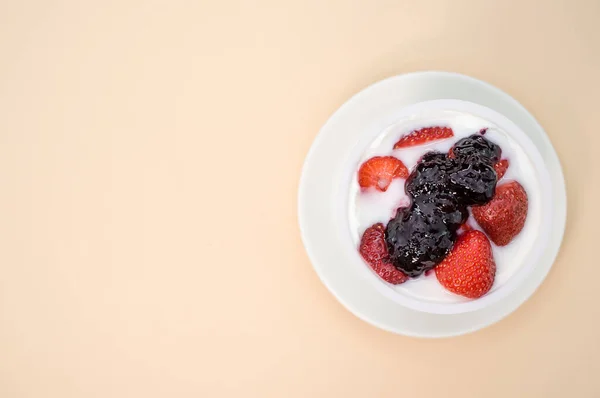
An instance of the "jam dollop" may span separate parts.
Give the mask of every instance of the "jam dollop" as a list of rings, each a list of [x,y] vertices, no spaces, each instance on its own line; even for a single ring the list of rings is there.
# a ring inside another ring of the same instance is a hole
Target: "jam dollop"
[[[468,218],[468,206],[485,204],[491,200],[495,191],[497,176],[493,166],[501,158],[501,148],[479,134],[474,134],[456,142],[448,154],[433,152],[425,154],[410,174],[405,184],[405,190],[412,200],[410,206],[398,209],[394,218],[386,226],[385,237],[392,264],[412,278],[432,268],[444,259],[452,248],[457,238],[457,230]]]

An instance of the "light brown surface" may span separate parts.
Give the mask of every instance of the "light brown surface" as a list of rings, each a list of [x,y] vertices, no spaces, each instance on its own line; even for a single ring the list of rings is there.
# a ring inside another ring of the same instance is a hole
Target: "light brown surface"
[[[597,109],[600,86],[600,1],[464,1],[213,1],[2,1],[0,10],[0,398],[41,397],[393,397],[600,397],[600,274],[597,237],[600,166],[592,158],[600,149]],[[360,321],[340,306],[319,281],[302,248],[296,218],[297,185],[303,159],[320,126],[349,96],[371,83],[394,74],[427,69],[456,71],[483,79],[507,91],[524,104],[545,127],[563,163],[569,196],[568,223],[563,249],[546,282],[526,304],[502,322],[474,334],[447,340],[422,340],[389,334]]]

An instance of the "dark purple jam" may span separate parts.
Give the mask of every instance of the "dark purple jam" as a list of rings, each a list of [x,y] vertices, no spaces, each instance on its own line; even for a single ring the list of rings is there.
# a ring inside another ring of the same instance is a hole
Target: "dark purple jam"
[[[501,150],[499,146],[489,141],[478,133],[456,142],[451,151],[452,155],[435,152],[426,153],[412,171],[405,183],[405,190],[411,198],[411,206],[398,209],[397,214],[387,225],[385,235],[391,260],[395,267],[411,277],[415,277],[432,268],[444,259],[452,248],[457,237],[457,230],[466,220],[468,216],[467,206],[485,204],[491,200],[495,190],[497,179],[493,166],[500,158]]]

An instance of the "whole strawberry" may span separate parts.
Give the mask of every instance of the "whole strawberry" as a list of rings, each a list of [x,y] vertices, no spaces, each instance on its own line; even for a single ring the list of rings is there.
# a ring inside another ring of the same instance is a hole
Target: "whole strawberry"
[[[500,246],[504,246],[510,243],[514,237],[520,233],[524,226],[528,211],[528,199],[527,194],[523,187],[517,181],[512,181],[496,188],[495,194],[491,201],[484,205],[480,206],[472,207],[472,213],[477,222],[496,245]]]
[[[400,284],[404,282],[408,279],[407,275],[395,268],[390,261],[387,246],[385,239],[385,228],[382,223],[378,223],[366,229],[361,239],[359,250],[362,257],[381,278],[387,282],[393,284]]]
[[[476,230],[470,230],[459,236],[452,250],[441,263],[436,266],[435,271],[438,281],[448,290],[456,294],[472,299],[481,297],[489,291],[493,285],[496,271],[496,267],[490,242],[483,232]]]

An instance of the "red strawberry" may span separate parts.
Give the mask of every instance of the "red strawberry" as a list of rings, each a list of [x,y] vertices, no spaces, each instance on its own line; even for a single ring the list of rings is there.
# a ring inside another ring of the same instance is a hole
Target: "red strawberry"
[[[433,126],[435,127],[428,127],[413,131],[406,135],[400,138],[400,140],[394,145],[394,149],[409,147],[424,144],[431,141],[449,138],[454,136],[453,132],[451,128],[447,127]]]
[[[494,166],[497,176],[497,180],[499,181],[505,174],[509,166],[509,161],[506,159],[502,159],[497,162]]]
[[[392,156],[376,156],[368,160],[361,165],[358,174],[358,181],[361,188],[374,187],[381,191],[386,191],[393,178],[407,178],[409,174],[408,170],[404,164],[398,159]]]
[[[528,208],[528,199],[527,194],[523,187],[516,181],[511,181],[496,188],[495,194],[491,201],[484,205],[472,207],[473,216],[492,241],[499,246],[505,246],[522,230],[527,216]]]
[[[456,294],[471,298],[479,298],[488,292],[491,288],[495,279],[496,267],[489,239],[481,231],[471,230],[459,236],[456,241],[452,250],[441,263],[438,264],[435,269],[437,279],[446,289]]]
[[[391,264],[385,239],[385,228],[382,223],[378,223],[366,229],[361,239],[359,250],[360,254],[364,259],[379,276],[387,282],[393,284],[400,284],[406,281],[408,278],[403,272],[398,270]]]
[[[474,229],[466,222],[465,221],[458,229],[458,234],[462,234],[472,230]]]

